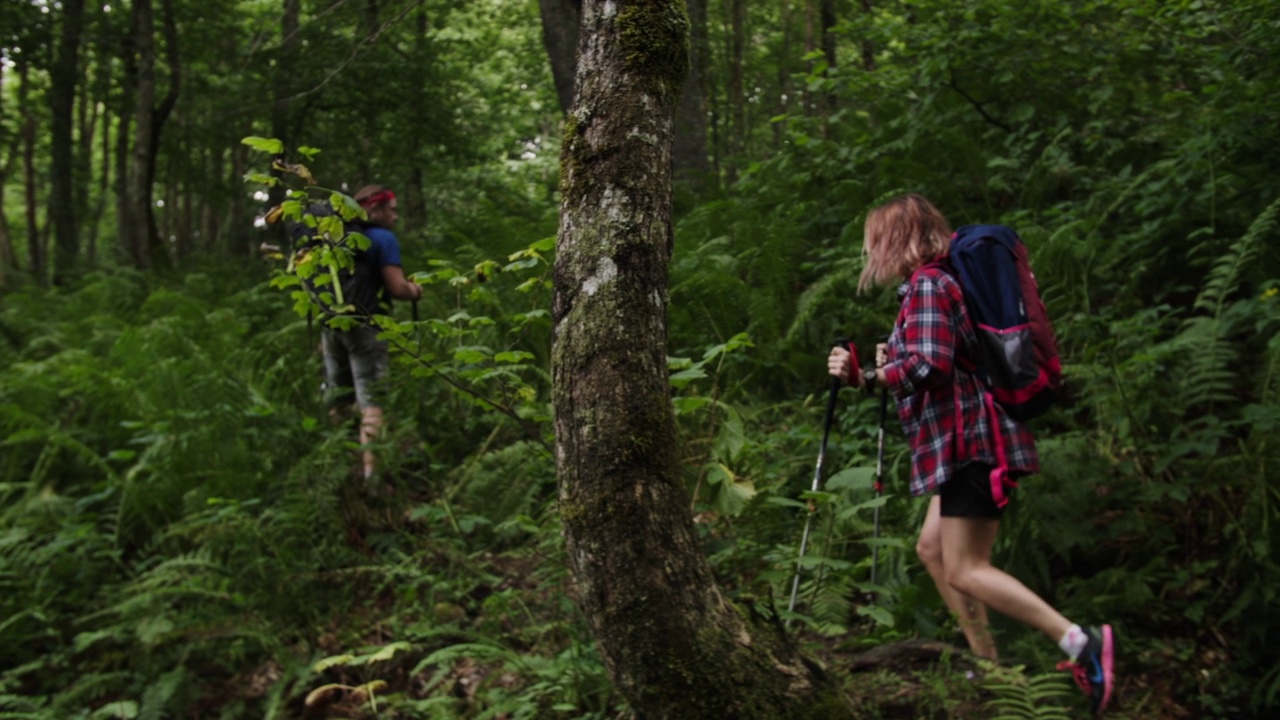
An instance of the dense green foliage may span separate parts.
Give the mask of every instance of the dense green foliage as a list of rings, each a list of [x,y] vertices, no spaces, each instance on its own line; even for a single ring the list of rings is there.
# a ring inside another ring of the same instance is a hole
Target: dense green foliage
[[[110,260],[69,287],[11,286],[0,301],[0,718],[303,717],[390,717],[616,718],[621,707],[569,594],[556,511],[550,434],[548,264],[555,227],[557,113],[533,2],[303,4],[304,59],[289,64],[291,144],[324,148],[310,165],[318,177],[385,182],[408,190],[401,233],[408,271],[428,287],[416,324],[403,306],[385,328],[397,345],[382,488],[356,483],[354,432],[323,414],[314,341],[270,262],[226,257],[271,235],[247,235],[252,207],[167,272],[137,273]],[[998,561],[1075,620],[1113,623],[1121,637],[1119,711],[1130,717],[1271,717],[1280,705],[1280,663],[1266,641],[1279,630],[1275,468],[1280,450],[1280,261],[1276,248],[1280,187],[1269,159],[1280,140],[1280,27],[1273,2],[1035,2],[926,0],[840,7],[838,67],[803,53],[804,2],[751,4],[744,129],[731,123],[728,3],[710,5],[712,152],[723,183],[699,194],[682,187],[671,281],[671,371],[688,486],[717,576],[732,596],[768,616],[785,607],[823,413],[825,348],[843,334],[867,350],[886,333],[896,308],[892,290],[856,297],[862,213],[880,197],[906,189],[927,193],[954,222],[1008,222],[1024,235],[1061,342],[1071,396],[1036,426],[1045,472],[1024,482],[997,546]],[[905,445],[892,425],[877,585],[870,581],[875,404],[845,389],[832,441],[795,623],[807,645],[840,673],[852,652],[906,637],[958,638],[912,548],[923,505],[905,496]],[[268,135],[273,62],[283,62],[276,5],[226,1],[215,14],[179,1],[187,81],[157,181],[200,195],[222,217],[251,192],[230,169],[243,135]],[[848,682],[869,713],[888,685],[907,687],[921,716],[1065,717],[1084,707],[1063,676],[1045,677],[1059,651],[1033,631],[996,619],[1005,668],[989,668],[981,685],[955,681],[945,668],[910,679],[862,673]],[[23,21],[5,56],[33,58],[36,90],[55,24],[26,2],[0,10]],[[109,67],[110,29],[128,18],[91,8],[89,56]],[[26,108],[6,69],[0,140],[19,138]],[[6,174],[4,209],[22,256],[21,187]],[[126,101],[105,82],[91,85],[107,108]]]

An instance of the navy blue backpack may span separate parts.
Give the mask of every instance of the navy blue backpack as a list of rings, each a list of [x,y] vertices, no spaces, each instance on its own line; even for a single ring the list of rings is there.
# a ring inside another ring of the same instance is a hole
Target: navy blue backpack
[[[951,242],[950,261],[964,294],[967,308],[975,325],[980,347],[978,374],[1010,417],[1023,422],[1047,412],[1059,390],[1061,383],[1061,365],[1055,336],[1030,267],[1026,247],[1011,228],[999,225],[965,225],[957,230]]]

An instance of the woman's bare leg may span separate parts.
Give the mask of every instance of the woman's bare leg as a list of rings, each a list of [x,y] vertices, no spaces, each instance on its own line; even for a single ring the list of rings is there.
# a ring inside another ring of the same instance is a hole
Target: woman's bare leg
[[[1003,614],[1040,630],[1057,643],[1072,624],[1065,617],[1014,577],[992,566],[990,562],[992,548],[999,526],[999,519],[964,517],[940,517],[940,539],[946,583],[957,592],[971,597]]]
[[[958,621],[972,653],[980,657],[996,659],[998,655],[994,639],[990,633],[986,606],[981,602],[956,590],[946,581],[946,571],[942,550],[940,498],[936,495],[931,498],[929,507],[917,545],[917,553],[933,580],[946,605]]]

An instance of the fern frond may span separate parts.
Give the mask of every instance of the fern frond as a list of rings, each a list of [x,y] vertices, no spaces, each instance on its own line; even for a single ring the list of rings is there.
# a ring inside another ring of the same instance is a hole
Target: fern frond
[[[1195,309],[1203,311],[1215,318],[1220,317],[1228,298],[1237,291],[1242,272],[1257,257],[1262,239],[1273,235],[1280,215],[1280,198],[1258,216],[1244,235],[1232,245],[1224,255],[1215,262],[1201,291],[1194,304]]]
[[[996,711],[992,720],[1070,720],[1071,716],[1067,709],[1056,703],[1071,694],[1071,689],[1068,676],[1058,673],[1049,673],[1028,677],[1010,672],[1000,672],[991,676],[982,686],[997,696],[986,703],[987,709]]]

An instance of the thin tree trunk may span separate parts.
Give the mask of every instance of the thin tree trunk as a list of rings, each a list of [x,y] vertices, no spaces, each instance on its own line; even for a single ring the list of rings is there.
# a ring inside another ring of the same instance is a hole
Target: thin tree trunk
[[[689,58],[690,70],[682,92],[677,110],[673,157],[676,178],[700,194],[709,183],[711,170],[708,156],[707,139],[707,90],[706,73],[708,58],[707,13],[706,0],[687,0],[690,28]]]
[[[232,151],[231,175],[230,181],[236,189],[232,194],[227,217],[223,224],[226,229],[227,246],[231,254],[237,256],[250,256],[253,252],[247,230],[246,217],[246,204],[242,178],[247,170],[247,147],[238,144]]]
[[[79,252],[76,222],[74,148],[74,109],[78,83],[79,54],[85,5],[84,0],[62,0],[62,24],[56,59],[51,70],[51,83],[49,91],[51,118],[51,188],[50,203],[56,251],[53,279],[56,284],[63,284],[76,275]]]
[[[135,204],[131,195],[133,183],[129,175],[132,154],[130,139],[132,135],[136,104],[135,92],[138,82],[137,54],[134,50],[134,40],[137,17],[135,12],[131,12],[128,32],[123,35],[120,50],[122,73],[118,83],[120,90],[120,110],[116,125],[115,140],[115,178],[117,241],[117,251],[121,262],[139,266],[135,227]]]
[[[292,146],[290,115],[294,61],[300,48],[300,0],[284,0],[281,18],[281,47],[276,59],[274,83],[274,98],[271,117],[272,136],[281,141],[286,148]],[[268,189],[268,197],[263,210],[279,204],[285,199],[285,188],[281,183]],[[283,246],[286,238],[283,222],[272,226],[270,232],[274,233],[274,243]],[[366,30],[369,35],[376,33],[376,4],[370,3],[369,8],[370,27]],[[273,167],[269,172],[273,177],[282,178],[284,174]]]
[[[777,76],[779,92],[778,101],[778,113],[785,116],[789,111],[789,107],[791,88],[791,69],[790,65],[792,53],[792,0],[782,0],[782,5],[780,13],[781,37],[781,51],[778,61]],[[785,124],[781,123],[773,123],[775,147],[780,147],[784,139]]]
[[[170,233],[168,229],[161,235],[155,219],[154,207],[150,194],[155,187],[162,134],[180,95],[182,70],[173,0],[160,0],[164,14],[163,29],[166,60],[168,69],[168,84],[165,95],[151,113],[151,127],[147,142],[146,164],[147,210],[147,230],[150,243],[148,250],[153,265],[169,265],[172,261],[172,250],[169,241]],[[173,211],[171,198],[166,198],[166,228],[171,228],[170,219]],[[170,188],[166,185],[166,194]]]
[[[153,133],[155,94],[155,53],[153,8],[151,0],[134,0],[134,18],[133,46],[138,58],[136,76],[134,137],[128,177],[130,209],[128,229],[133,262],[140,269],[149,269],[155,264],[153,249],[157,244],[154,230],[154,217],[151,210],[152,189],[149,182],[151,163],[149,155]]]
[[[23,121],[22,128],[24,199],[25,218],[28,247],[28,265],[31,277],[37,285],[44,286],[47,281],[47,269],[38,221],[38,208],[39,204],[37,182],[35,168],[35,149],[37,133],[37,123],[30,106],[30,64],[25,58],[19,68],[20,85],[18,104]]]
[[[181,173],[182,160],[189,163],[191,148],[184,148],[184,152],[175,156],[174,175],[178,178],[174,211],[178,214],[177,223],[177,238],[179,257],[185,259],[195,253],[197,249],[194,236],[193,181]],[[184,138],[190,137],[190,131],[187,127],[182,134]],[[183,125],[189,125],[184,121]]]
[[[425,176],[423,170],[425,164],[424,135],[420,133],[410,133],[411,147],[410,156],[416,160],[411,170],[408,185],[404,190],[404,198],[403,203],[406,227],[427,229],[427,206],[425,198]],[[428,34],[430,23],[426,7],[418,8],[416,20],[415,55],[419,58],[425,58],[430,50],[428,42]],[[422,107],[427,101],[428,81],[425,77],[411,86],[412,100],[417,107]]]
[[[805,0],[805,18],[804,38],[805,56],[810,58],[817,45],[815,31],[815,17],[816,13],[814,5],[815,0]],[[817,109],[811,94],[806,88],[802,95],[802,106],[805,116],[812,116]],[[808,64],[808,70],[812,75],[815,65],[811,59]]]
[[[0,202],[0,288],[8,288],[10,274],[19,268],[12,240],[12,236],[4,203]],[[3,197],[19,148],[21,138],[19,134],[14,134],[6,153],[3,166],[0,166],[0,197]],[[7,64],[0,62],[0,87],[4,87],[4,72]],[[3,117],[3,109],[4,93],[0,92],[0,117]]]
[[[757,622],[728,602],[715,583],[688,510],[689,500],[678,465],[678,450],[667,372],[668,264],[672,249],[671,190],[674,111],[687,70],[686,17],[681,0],[585,0],[575,105],[567,119],[562,154],[562,205],[554,284],[553,388],[560,506],[576,598],[589,622],[611,677],[639,718],[838,718],[851,716],[834,683],[800,658],[777,626]]]
[[[572,107],[574,96],[574,81],[578,49],[582,6],[582,0],[539,0],[542,23],[543,40],[551,65],[553,79],[562,111],[567,112]]]
[[[730,111],[727,179],[731,184],[737,180],[738,167],[742,164],[745,145],[746,130],[745,119],[745,90],[744,86],[746,31],[746,0],[730,0],[730,20],[728,102]]]
[[[218,252],[219,226],[218,209],[209,193],[203,193],[202,202],[201,245],[207,251],[213,253]],[[211,148],[206,159],[206,177],[216,179],[223,178],[223,162],[225,155],[225,151],[219,148]],[[233,185],[237,194],[241,193],[241,188]]]
[[[108,106],[104,103],[102,115],[101,140],[101,168],[98,185],[98,191],[90,216],[89,230],[86,245],[86,257],[87,265],[92,268],[97,266],[97,248],[101,222],[111,184],[111,114]]]
[[[99,108],[89,81],[90,73],[86,65],[77,111],[78,123],[78,147],[75,165],[76,169],[75,196],[75,213],[77,220],[77,236],[84,235],[85,227],[94,225],[96,221],[89,210],[93,183],[93,157],[94,143],[98,126]],[[93,268],[93,259],[86,245],[82,266]]]
[[[135,244],[134,219],[135,208],[131,198],[132,184],[129,179],[129,161],[131,156],[130,139],[132,126],[131,109],[131,94],[126,88],[122,102],[124,110],[116,125],[115,180],[117,203],[117,234],[120,255],[124,261],[137,266],[138,262]]]
[[[876,70],[875,55],[875,48],[873,43],[870,39],[870,31],[864,31],[860,46],[863,69],[868,72]],[[863,11],[863,16],[864,26],[869,27],[874,20],[873,15],[873,9],[872,0],[861,0],[861,7]]]
[[[835,4],[835,0],[821,0],[821,41],[823,52],[827,65],[824,75],[829,78],[833,76],[837,65],[836,40],[834,30],[837,19]],[[834,114],[838,105],[837,96],[833,90],[824,94],[827,116]]]

